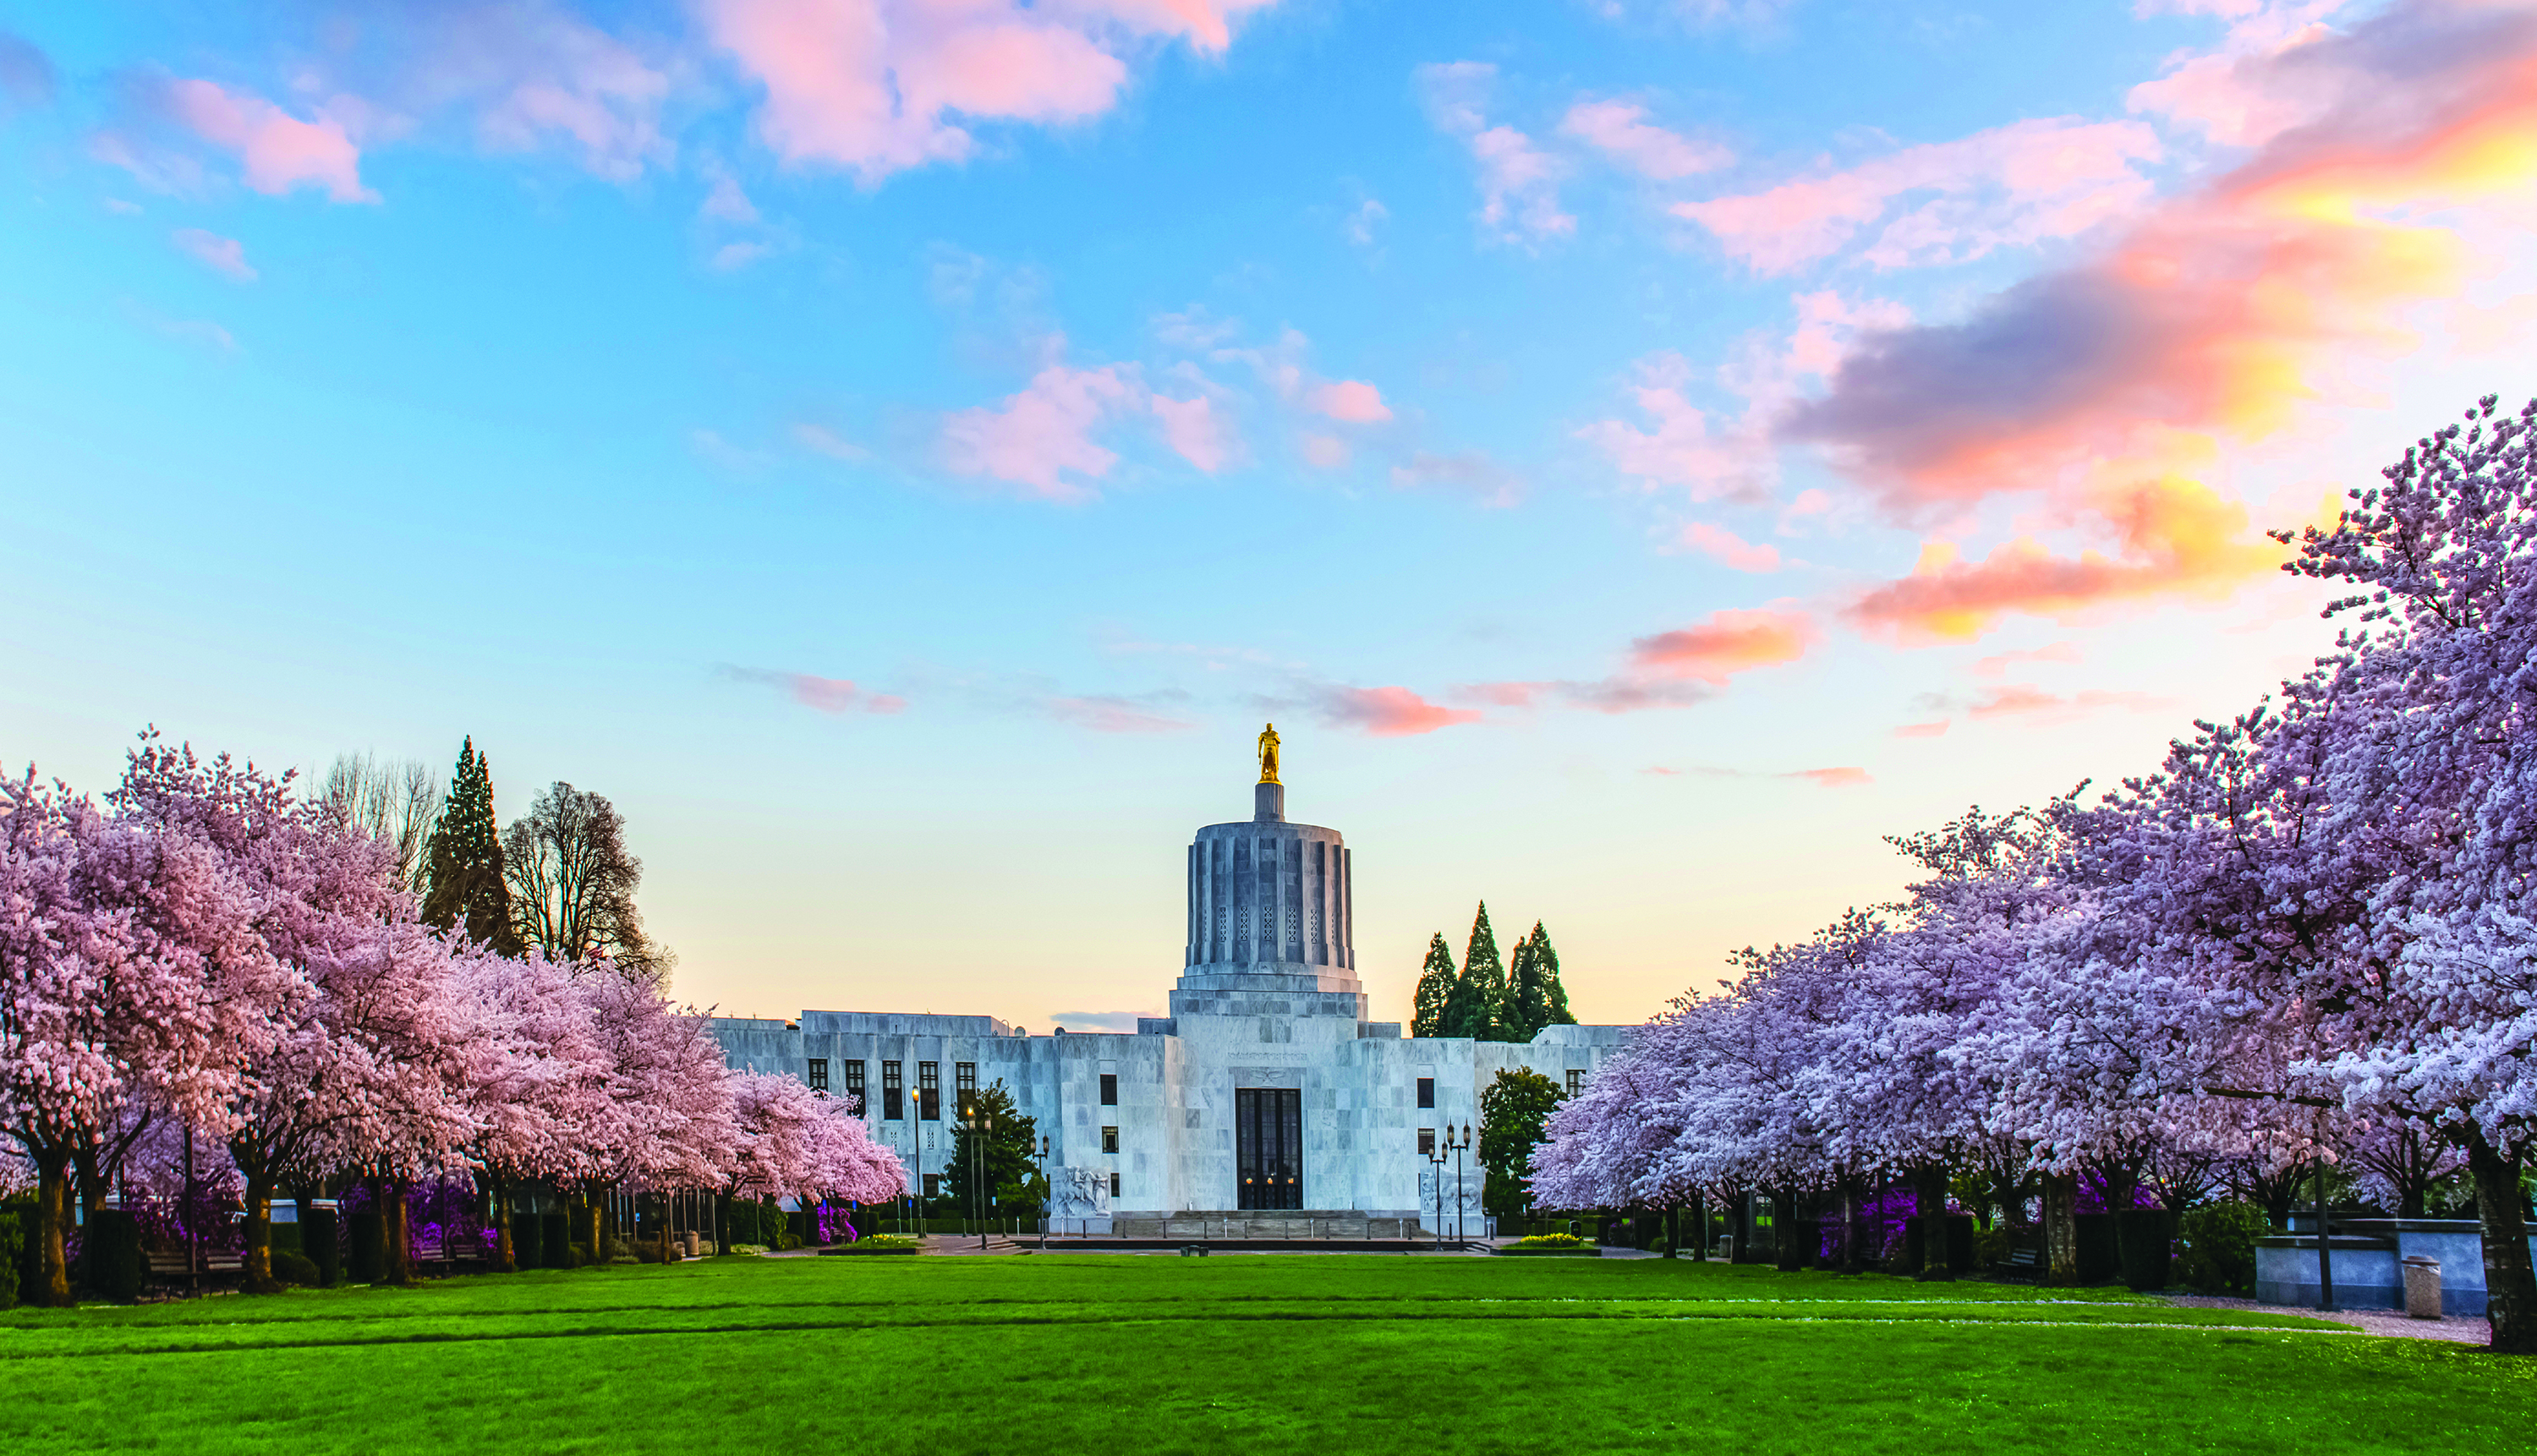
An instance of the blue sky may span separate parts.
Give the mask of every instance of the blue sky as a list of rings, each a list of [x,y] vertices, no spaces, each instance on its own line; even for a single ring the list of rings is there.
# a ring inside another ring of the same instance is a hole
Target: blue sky
[[[0,7],[0,485],[19,531],[0,650],[0,753],[101,789],[141,725],[283,765],[362,749],[445,765],[472,732],[511,812],[553,778],[608,793],[626,812],[682,995],[757,1015],[816,1006],[986,1011],[1029,1024],[1157,1009],[1179,955],[1181,847],[1196,824],[1245,814],[1251,735],[1278,720],[1294,816],[1339,827],[1360,851],[1360,954],[1380,1010],[1400,1016],[1429,931],[1459,940],[1482,895],[1503,929],[1546,920],[1589,1019],[1639,1020],[1744,942],[1793,936],[1900,883],[1880,836],[2145,770],[2193,717],[2241,711],[2328,639],[2258,531],[2299,524],[2479,392],[2529,393],[2530,18],[2518,5],[1938,6],[704,0],[670,6]]]

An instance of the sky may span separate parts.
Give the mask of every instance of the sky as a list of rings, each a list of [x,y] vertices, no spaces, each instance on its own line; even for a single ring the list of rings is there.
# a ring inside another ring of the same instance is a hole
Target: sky
[[[1911,877],[1882,838],[2149,772],[2194,721],[2240,714],[2333,641],[2279,543],[2485,393],[2537,394],[2537,9],[2452,0],[1997,4],[1612,0],[1448,6],[1302,0],[672,0],[659,4],[0,4],[0,493],[13,550],[0,582],[0,758],[101,792],[141,728],[313,774],[347,750],[448,766],[472,734],[507,819],[554,780],[607,794],[626,816],[649,928],[680,955],[675,994],[742,1016],[829,1009],[977,1013],[1089,1031],[1159,1013],[1182,955],[1184,848],[1198,825],[1249,817],[1254,735],[1277,723],[1291,818],[1340,829],[1355,852],[1359,965],[1378,1019],[1402,1019],[1430,933],[1458,949],[1484,898],[1503,945],[1542,921],[1584,1021],[1637,1022],[1724,975],[1736,947],[1800,937]]]

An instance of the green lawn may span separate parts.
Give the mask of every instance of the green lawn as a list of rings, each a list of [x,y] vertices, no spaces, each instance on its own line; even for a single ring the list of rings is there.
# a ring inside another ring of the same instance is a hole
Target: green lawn
[[[1059,1451],[1297,1453],[1664,1450],[1754,1452],[2525,1452],[2537,1441],[2537,1361],[2503,1360],[2454,1346],[2329,1333],[2298,1317],[2172,1308],[2128,1295],[1776,1272],[1688,1262],[1282,1256],[1146,1257],[1034,1255],[998,1258],[723,1260],[147,1307],[0,1314],[0,1451]]]

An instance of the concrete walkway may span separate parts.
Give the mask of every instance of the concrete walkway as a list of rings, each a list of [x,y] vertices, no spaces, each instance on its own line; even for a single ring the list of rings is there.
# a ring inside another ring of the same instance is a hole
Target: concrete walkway
[[[2267,1303],[2239,1298],[2182,1295],[2161,1295],[2164,1301],[2179,1307],[2222,1308],[2280,1313],[2297,1313],[2344,1324],[2375,1336],[2439,1340],[2482,1346],[2491,1343],[2490,1323],[2483,1317],[2445,1317],[2439,1319],[2415,1319],[2395,1310],[2377,1309],[2320,1312],[2312,1308]]]

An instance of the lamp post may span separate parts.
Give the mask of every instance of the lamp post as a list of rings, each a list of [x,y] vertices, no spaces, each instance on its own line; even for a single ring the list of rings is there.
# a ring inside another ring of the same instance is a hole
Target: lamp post
[[[1459,1141],[1451,1143],[1455,1157],[1457,1207],[1457,1240],[1467,1242],[1464,1225],[1464,1215],[1466,1199],[1464,1177],[1463,1154],[1472,1147],[1472,1130],[1470,1124],[1464,1123]],[[1448,1130],[1450,1143],[1451,1126]]]
[[[1433,1147],[1425,1156],[1435,1171],[1435,1202],[1437,1213],[1437,1227],[1432,1242],[1436,1247],[1441,1248],[1442,1202],[1442,1171],[1449,1160],[1453,1141],[1452,1128],[1449,1123],[1445,1129],[1445,1138],[1443,1144]]]
[[[1050,1140],[1044,1133],[1039,1139],[1036,1152],[1029,1155],[1043,1186],[1053,1196],[1053,1186],[1049,1185],[1045,1172],[1046,1163],[1051,1150]],[[1049,1220],[1047,1200],[1044,1196],[1042,1210],[1039,1216],[1039,1250],[1045,1253]]]
[[[994,1123],[978,1102],[972,1099],[962,1122],[972,1137],[969,1148],[972,1157],[973,1212],[979,1220],[980,1248],[983,1253],[988,1248],[988,1226],[985,1212],[986,1202],[985,1188],[986,1138],[991,1134]]]

